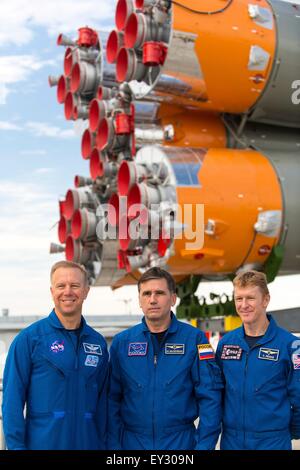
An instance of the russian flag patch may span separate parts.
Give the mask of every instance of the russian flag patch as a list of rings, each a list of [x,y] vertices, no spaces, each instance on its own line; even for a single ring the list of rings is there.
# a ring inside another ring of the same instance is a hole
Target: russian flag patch
[[[199,344],[198,346],[197,344],[198,350],[199,359],[202,360],[214,359],[215,358],[215,354],[213,349],[211,345],[209,344]]]

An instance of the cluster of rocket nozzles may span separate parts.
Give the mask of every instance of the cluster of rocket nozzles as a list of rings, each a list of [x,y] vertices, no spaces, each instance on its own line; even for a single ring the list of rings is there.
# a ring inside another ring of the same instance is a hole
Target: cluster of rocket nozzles
[[[59,77],[49,77],[50,86],[57,86],[57,100],[64,105],[66,120],[80,120],[84,130],[81,143],[82,158],[89,162],[90,177],[75,176],[75,188],[69,189],[60,204],[58,234],[61,245],[52,245],[51,252],[64,252],[67,259],[82,263],[87,267],[91,282],[100,285],[118,285],[130,279],[125,273],[157,265],[167,267],[178,279],[193,274],[218,277],[234,273],[245,266],[261,270],[278,245],[285,245],[288,254],[275,265],[290,273],[299,271],[299,251],[296,238],[299,217],[295,215],[294,201],[299,199],[298,186],[293,180],[299,166],[299,143],[300,109],[293,100],[292,95],[295,77],[300,77],[299,52],[299,7],[274,0],[203,0],[199,6],[191,0],[117,0],[114,28],[109,34],[86,27],[80,28],[76,41],[60,34],[57,44],[65,46],[64,74]]]
[[[116,9],[116,28],[109,35],[105,46],[100,34],[88,27],[80,28],[77,40],[73,40],[60,33],[57,43],[66,47],[64,58],[64,74],[59,77],[49,77],[49,86],[57,86],[57,99],[60,104],[64,104],[65,118],[69,120],[83,119],[89,125],[83,132],[81,144],[81,156],[89,162],[90,178],[75,176],[75,189],[68,189],[65,199],[59,202],[60,219],[58,225],[58,237],[61,245],[51,245],[51,253],[65,251],[66,259],[82,263],[92,270],[93,263],[100,261],[104,243],[111,243],[97,228],[100,219],[105,216],[108,224],[116,229],[116,239],[119,243],[119,251],[114,255],[117,262],[117,268],[129,271],[146,263],[150,255],[153,256],[153,243],[150,250],[144,250],[147,244],[140,235],[131,240],[129,228],[130,221],[139,215],[144,234],[150,221],[150,212],[146,213],[151,204],[163,202],[164,196],[169,194],[159,187],[168,176],[165,168],[161,164],[155,179],[150,165],[134,163],[136,152],[136,133],[139,139],[138,129],[135,128],[135,108],[131,90],[127,83],[131,80],[140,80],[162,64],[166,55],[169,30],[166,26],[166,20],[169,14],[170,1],[130,0],[119,0]],[[164,256],[171,242],[170,237],[163,235],[163,227],[155,242],[157,258]],[[155,139],[154,128],[150,136],[151,143]],[[154,220],[157,226],[161,225],[159,217]],[[147,129],[141,129],[142,139]],[[159,138],[160,143],[164,137],[163,131]],[[109,207],[105,212],[101,207]],[[139,211],[139,207],[147,208]]]

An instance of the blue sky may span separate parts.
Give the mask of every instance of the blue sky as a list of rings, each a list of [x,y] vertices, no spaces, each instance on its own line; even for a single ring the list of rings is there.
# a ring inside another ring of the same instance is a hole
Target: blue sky
[[[65,120],[63,106],[58,104],[56,98],[56,88],[48,87],[48,75],[61,75],[63,67],[64,48],[56,46],[56,38],[61,31],[76,39],[78,27],[87,25],[96,29],[111,30],[114,24],[115,0],[49,0],[42,3],[38,0],[0,0],[1,12],[0,37],[0,148],[1,169],[0,174],[0,309],[9,308],[11,314],[31,314],[42,315],[49,312],[51,305],[48,276],[51,265],[63,256],[48,254],[50,241],[57,241],[58,200],[73,184],[74,174],[88,175],[88,164],[81,158],[80,149],[81,135],[74,130],[74,124]],[[127,308],[123,299],[136,298],[136,288],[125,288],[113,293],[107,288],[93,288],[84,310],[90,314],[105,313],[124,313]],[[215,284],[203,287],[202,292],[231,290],[231,285]],[[285,302],[286,306],[300,305],[299,289],[294,289],[295,294],[289,289],[289,303]],[[273,285],[274,295],[281,289],[285,292],[284,283],[288,286],[294,285],[289,281],[276,281]],[[271,306],[276,309],[282,306],[278,297]],[[132,311],[137,312],[137,302],[133,300],[131,305]],[[106,305],[105,311],[98,307]],[[297,275],[295,282],[300,283]]]

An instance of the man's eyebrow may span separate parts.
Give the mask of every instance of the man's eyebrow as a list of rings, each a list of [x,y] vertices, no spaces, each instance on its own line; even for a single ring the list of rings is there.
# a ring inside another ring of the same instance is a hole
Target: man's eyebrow
[[[142,295],[147,295],[152,293],[161,294],[166,292],[167,291],[160,289],[156,289],[158,290],[152,290],[154,291],[148,290],[144,291],[143,290]]]

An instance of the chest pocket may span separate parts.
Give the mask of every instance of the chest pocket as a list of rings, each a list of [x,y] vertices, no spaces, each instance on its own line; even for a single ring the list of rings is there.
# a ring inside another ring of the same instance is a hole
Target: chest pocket
[[[55,411],[61,411],[65,409],[67,385],[67,379],[68,373],[56,363],[50,360],[47,355],[39,354],[34,355],[31,378],[28,391],[28,409],[30,413],[51,413]]]
[[[124,390],[132,391],[142,393],[145,387],[143,383],[137,378],[131,377],[133,376],[123,369],[122,372],[122,381],[124,386]]]
[[[280,368],[276,368],[275,370],[270,371],[270,373],[265,373],[262,377],[258,376],[256,378],[253,391],[256,393],[264,393],[268,394],[269,392],[273,391],[277,388],[285,388],[286,380],[284,372]]]

